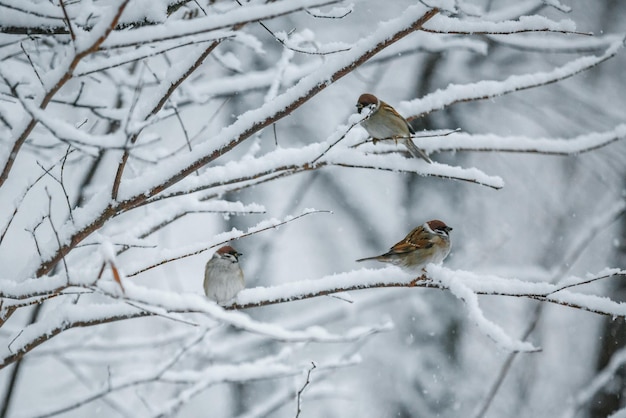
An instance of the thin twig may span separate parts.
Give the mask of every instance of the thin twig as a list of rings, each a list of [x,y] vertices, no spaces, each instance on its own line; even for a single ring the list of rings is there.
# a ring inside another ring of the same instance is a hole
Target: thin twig
[[[76,36],[72,27],[71,21],[68,14],[63,0],[59,0],[60,5],[70,34],[71,39],[75,44],[76,40]]]
[[[465,31],[443,30],[430,29],[426,28],[420,29],[425,32],[437,34],[471,35],[509,35],[522,33],[539,32],[559,33],[564,34],[571,35],[594,36],[594,34],[590,32],[569,31],[565,30],[556,30],[545,28],[534,29],[530,28],[526,29],[521,29],[509,31],[481,31],[469,32]]]
[[[42,87],[44,87],[45,86],[37,69],[29,54],[24,47],[22,42],[20,42],[20,46],[23,52],[27,58],[32,68]]]
[[[257,23],[263,28],[277,41],[286,48],[292,51],[305,54],[314,55],[329,55],[341,52],[347,51],[351,48],[340,49],[326,52],[308,51],[297,48],[287,45],[286,41],[280,37],[275,34],[261,19]],[[238,6],[243,6],[240,0],[234,0],[240,5]]]
[[[349,126],[345,132],[334,142],[330,144],[327,148],[314,159],[312,160],[310,164],[313,165],[321,158],[325,155],[346,136],[350,131],[353,128],[369,117],[369,115],[368,115],[356,122],[355,122]]]
[[[299,418],[301,411],[301,398],[302,394],[307,387],[310,383],[311,382],[310,378],[312,371],[316,368],[316,364],[313,362],[311,362],[312,367],[308,369],[307,373],[306,380],[303,385],[298,391],[296,395],[297,405],[297,412],[295,418]]]
[[[173,103],[172,106],[176,118],[183,132],[184,137],[189,151],[191,152],[192,148],[189,137],[188,132],[181,117],[177,107]]]
[[[48,198],[48,213],[47,218],[54,235],[58,246],[60,249],[62,245],[59,236],[58,232],[54,224],[52,217],[52,198],[47,187],[45,187],[45,191]],[[69,271],[65,257],[63,257],[62,262],[66,275],[67,282],[69,283],[70,280]]]
[[[347,10],[346,12],[340,15],[335,16],[325,15],[321,15],[315,14],[308,9],[305,9],[305,12],[309,15],[315,18],[326,19],[341,19],[347,16],[352,13],[352,9]]]
[[[456,128],[456,129],[444,131],[445,132],[432,133],[428,131],[420,132],[412,134],[408,137],[412,138],[434,138],[445,137],[455,133],[463,132],[460,128]],[[372,143],[380,141],[397,141],[399,137],[394,137],[382,138],[374,140],[371,136],[370,138],[366,140],[350,146],[350,148],[356,148],[367,143]],[[437,150],[440,151],[444,149],[438,148]]]
[[[561,291],[570,288],[587,284],[608,278],[617,277],[626,277],[626,273],[620,273],[616,274],[609,274],[589,279],[579,282],[561,286],[561,287],[545,295],[547,296]]]
[[[68,155],[73,151],[69,145],[68,146],[66,152],[63,158],[60,173],[60,178],[59,183],[61,187],[63,194],[65,198],[68,209],[68,215],[70,220],[74,223],[73,210],[67,190],[65,186],[64,179],[64,170]]]
[[[192,256],[200,254],[212,248],[219,247],[232,241],[234,239],[228,239],[212,245],[208,247],[182,255],[162,260],[159,262],[129,274],[125,277],[132,277],[144,272],[168,263]],[[239,236],[235,239],[240,239],[266,231],[272,229],[276,229],[281,226],[294,221],[311,214],[324,213],[332,213],[331,211],[321,210],[317,210],[315,211],[306,212],[276,224],[246,233]]]

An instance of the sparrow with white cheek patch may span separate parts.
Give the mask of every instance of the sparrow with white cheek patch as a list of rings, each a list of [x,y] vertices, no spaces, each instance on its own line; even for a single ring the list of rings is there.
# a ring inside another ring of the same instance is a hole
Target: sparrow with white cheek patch
[[[359,98],[356,106],[359,115],[364,108],[371,110],[369,116],[360,123],[367,131],[370,136],[374,139],[374,143],[379,140],[393,140],[401,143],[406,146],[412,156],[416,158],[421,158],[430,163],[432,162],[425,152],[417,147],[413,142],[411,138],[411,134],[416,134],[409,124],[393,107],[382,101],[372,94],[362,94]]]
[[[387,253],[377,256],[360,259],[355,261],[375,260],[390,263],[398,266],[411,273],[420,272],[424,266],[430,263],[439,264],[446,258],[450,251],[450,241],[449,232],[453,229],[440,220],[431,220],[414,229],[401,241],[395,244]]]
[[[228,301],[235,297],[239,292],[245,288],[244,275],[239,263],[238,257],[243,255],[230,246],[224,246],[217,250],[206,264],[204,281],[203,285],[206,296],[220,304]]]

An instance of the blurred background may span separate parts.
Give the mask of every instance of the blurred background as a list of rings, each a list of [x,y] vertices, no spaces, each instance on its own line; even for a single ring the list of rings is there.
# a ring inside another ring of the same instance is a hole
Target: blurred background
[[[263,204],[268,212],[243,216],[190,214],[162,230],[152,238],[171,247],[197,241],[234,227],[244,230],[269,217],[281,218],[311,208],[334,212],[307,217],[283,227],[232,243],[244,255],[241,260],[249,288],[306,280],[377,264],[357,265],[355,259],[384,252],[416,226],[436,217],[452,227],[453,250],[444,264],[450,268],[533,281],[557,282],[571,275],[582,277],[609,267],[626,267],[626,218],[622,208],[626,193],[626,142],[621,140],[599,149],[573,156],[493,152],[440,152],[431,154],[432,160],[454,166],[474,167],[505,180],[501,191],[465,182],[401,173],[333,167],[287,177],[224,196],[228,200]],[[302,344],[293,349],[297,360],[314,361],[328,357],[349,358],[359,352],[362,361],[358,366],[313,372],[302,406],[303,417],[457,417],[461,416],[512,417],[605,417],[623,406],[626,387],[621,369],[584,405],[576,406],[575,398],[626,343],[625,321],[525,299],[497,296],[479,296],[484,314],[515,338],[525,338],[543,349],[538,353],[515,355],[501,350],[468,320],[464,304],[447,291],[403,288],[367,290],[246,310],[254,319],[301,326],[319,324],[339,333],[348,326],[392,320],[395,329],[351,344]],[[567,41],[578,35],[549,33],[508,36],[414,34],[393,45],[399,52],[375,58],[321,92],[291,114],[215,162],[221,164],[250,153],[323,141],[354,113],[357,97],[366,91],[394,106],[449,86],[549,70],[583,55],[601,54],[604,50],[556,49],[557,40]],[[415,130],[458,129],[468,133],[537,138],[570,138],[588,133],[607,131],[624,122],[626,113],[625,56],[624,52],[591,70],[560,82],[487,100],[456,104],[412,121]],[[14,389],[10,416],[18,417],[34,396],[45,405],[68,391],[81,391],[135,360],[156,361],[174,348],[165,345],[120,354],[119,363],[99,362],[97,355],[62,350],[67,340],[73,348],[85,334],[69,334],[69,339],[47,343],[30,361],[25,361]],[[305,376],[289,379],[215,385],[190,401],[177,416],[264,416],[295,417],[292,393],[302,387]],[[247,29],[264,42],[265,54],[254,54],[242,44],[224,43],[193,76],[193,84],[210,86],[211,79],[265,71],[289,54],[294,67],[287,67],[281,92],[299,79],[290,72],[297,66],[323,65],[325,56],[288,52],[261,26]],[[340,20],[315,18],[304,12],[265,22],[271,30],[298,33],[311,29],[317,43],[354,42],[368,35],[379,23],[398,16],[414,1],[356,1],[352,12]],[[572,12],[565,13],[538,1],[474,0],[471,4],[481,11],[518,10],[576,22],[578,31],[604,35],[625,32],[626,2],[617,0],[563,0]],[[256,88],[250,83],[224,87],[201,106],[180,106],[180,119],[188,133],[217,132],[247,110],[260,106],[267,99],[268,87]],[[279,351],[279,343],[222,328],[207,343],[206,351],[188,360],[193,363],[251,360]],[[135,278],[139,284],[177,291],[201,293],[203,269],[210,254],[204,253],[150,271]],[[101,339],[157,334],[176,338],[177,324],[139,319],[91,331],[90,338]],[[133,388],[116,395],[118,400],[137,405],[138,416],[148,416],[150,399],[175,390],[167,385],[149,389]],[[619,300],[626,298],[626,287],[614,279],[590,284],[583,289]],[[124,416],[99,401],[65,416]],[[182,137],[181,122],[172,118],[146,131],[165,137]],[[453,47],[425,43],[437,38],[460,41]],[[255,409],[274,400],[276,407],[267,413],[255,413]],[[122,265],[138,255],[133,251],[119,257]],[[96,170],[94,177],[110,175],[110,168]],[[2,374],[0,388],[7,389],[8,373]],[[132,216],[150,216],[148,207]],[[3,252],[3,265],[13,256]],[[82,366],[67,372],[76,361]]]

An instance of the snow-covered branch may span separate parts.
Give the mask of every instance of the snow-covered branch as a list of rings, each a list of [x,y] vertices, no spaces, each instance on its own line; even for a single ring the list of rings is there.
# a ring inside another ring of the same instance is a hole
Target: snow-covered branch
[[[610,130],[603,132],[594,132],[577,136],[572,138],[541,138],[519,137],[506,137],[490,134],[470,134],[461,132],[448,135],[443,142],[440,138],[414,138],[415,144],[428,151],[476,151],[497,152],[530,153],[549,155],[576,155],[595,150],[622,139],[626,138],[626,124],[621,124]]]
[[[416,115],[408,119],[418,118],[456,103],[487,99],[527,89],[543,86],[563,80],[590,69],[612,58],[621,51],[624,45],[624,37],[620,37],[612,42],[602,55],[596,56],[586,56],[578,58],[548,72],[539,72],[521,75],[513,75],[501,81],[485,80],[464,85],[451,85],[444,89],[438,90],[423,97],[400,105],[397,109],[404,115]]]

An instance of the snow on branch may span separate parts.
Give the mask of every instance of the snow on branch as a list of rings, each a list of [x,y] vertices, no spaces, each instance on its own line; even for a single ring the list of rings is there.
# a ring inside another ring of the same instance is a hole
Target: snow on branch
[[[626,317],[626,303],[616,302],[608,298],[589,294],[585,294],[568,290],[592,282],[613,278],[626,277],[626,270],[613,269],[585,278],[572,278],[565,284],[538,283],[478,274],[465,271],[451,270],[440,266],[430,265],[425,276],[414,278],[394,267],[372,270],[367,269],[338,274],[311,281],[301,281],[265,288],[246,289],[239,293],[234,304],[230,308],[241,309],[321,296],[341,292],[383,287],[433,287],[450,290],[467,304],[469,314],[483,332],[503,348],[513,351],[537,351],[532,345],[514,340],[505,334],[502,329],[484,317],[478,305],[477,295],[494,295],[523,297],[579,309],[605,315]]]
[[[404,115],[417,115],[407,119],[414,119],[444,108],[456,103],[487,99],[531,88],[542,86],[566,79],[596,66],[614,57],[624,45],[626,38],[622,37],[615,41],[599,56],[583,56],[548,72],[539,72],[522,75],[513,75],[502,81],[485,80],[463,85],[450,85],[446,88],[438,90],[421,98],[399,104],[398,111]]]
[[[530,298],[610,316],[626,316],[626,303],[615,302],[610,299],[594,295],[573,292],[566,290],[593,282],[613,278],[626,277],[626,270],[610,269],[586,278],[570,278],[566,284],[555,284],[539,282],[533,282],[450,269],[430,264],[425,275],[416,278],[394,267],[389,267],[375,270],[371,269],[362,269],[333,275],[314,280],[298,281],[271,287],[246,289],[239,293],[235,301],[229,308],[240,309],[286,302],[354,290],[384,287],[428,287],[447,288],[449,280],[462,280],[463,285],[475,293],[481,295],[497,295]]]
[[[531,153],[550,155],[575,155],[587,152],[603,147],[626,137],[626,124],[620,124],[611,130],[603,132],[595,132],[581,135],[571,138],[549,138],[507,137],[491,134],[470,134],[462,132],[449,134],[443,142],[438,138],[415,138],[414,142],[420,147],[428,151],[477,151],[498,152]]]
[[[116,54],[99,55],[88,61],[79,63],[75,73],[75,77],[81,77],[145,59],[145,58],[157,56],[173,50],[197,44],[203,44],[208,42],[219,41],[226,39],[236,40],[245,36],[231,31],[216,31],[205,34],[197,35],[194,38],[184,42],[180,40],[164,41],[156,45],[140,45],[133,48],[129,48],[129,52],[120,52]]]
[[[613,269],[585,278],[571,279],[565,284],[538,283],[449,269],[441,266],[429,265],[427,275],[416,278],[394,267],[389,267],[377,270],[365,269],[338,274],[314,280],[292,282],[274,287],[246,289],[239,293],[234,303],[224,308],[238,310],[356,290],[384,287],[401,287],[450,288],[468,304],[470,315],[484,332],[506,349],[528,351],[533,349],[524,343],[510,339],[496,326],[482,316],[475,295],[495,295],[528,298],[610,316],[626,316],[626,303],[616,302],[608,298],[570,290],[585,284],[611,278],[626,277],[626,270]],[[169,320],[172,313],[203,313],[216,320],[227,323],[237,328],[283,341],[306,341],[335,342],[356,340],[372,333],[389,329],[390,324],[355,328],[346,332],[341,336],[331,334],[317,326],[300,331],[290,331],[277,325],[257,322],[240,312],[227,312],[201,295],[183,294],[137,286],[131,281],[125,281],[125,295],[120,295],[118,286],[112,282],[100,282],[97,288],[87,285],[78,286],[93,290],[119,302],[101,305],[89,305],[88,309],[79,305],[62,305],[39,322],[29,325],[15,337],[1,355],[0,367],[4,367],[45,341],[67,329],[79,326],[87,326],[143,316],[162,315]]]
[[[525,51],[572,53],[586,53],[597,52],[605,50],[613,43],[619,40],[622,36],[612,35],[608,35],[588,37],[581,37],[575,40],[559,35],[553,35],[547,38],[545,34],[525,34],[521,35],[512,35],[508,36],[490,35],[489,39],[493,42],[507,47]]]
[[[0,369],[22,358],[22,356],[39,345],[68,329],[79,327],[93,326],[97,324],[117,321],[127,319],[154,315],[150,312],[140,310],[128,304],[116,303],[118,304],[90,304],[86,307],[72,304],[64,304],[47,313],[45,319],[31,324],[23,328],[15,335],[9,339],[9,343],[5,346],[0,347]]]
[[[459,19],[445,16],[440,14],[429,22],[422,30],[427,32],[451,34],[509,34],[529,32],[541,32],[582,33],[575,32],[576,28],[575,23],[570,20],[563,20],[559,22],[555,22],[542,16],[521,16],[515,20],[497,22],[483,21],[472,21]]]
[[[186,313],[202,313],[213,319],[230,325],[236,328],[283,342],[301,342],[306,341],[326,343],[334,343],[356,341],[374,333],[388,331],[392,326],[390,322],[367,326],[358,326],[345,331],[340,335],[331,333],[320,327],[314,326],[301,330],[289,330],[276,324],[260,322],[241,312],[225,310],[202,295],[190,294],[180,294],[173,292],[147,288],[136,285],[130,281],[125,281],[125,291],[122,297],[116,283],[99,281],[98,287],[82,286],[111,299],[114,303],[81,305],[65,304],[58,306],[39,321],[25,327],[16,334],[7,347],[0,347],[0,369],[18,360],[25,354],[42,343],[68,329],[112,322],[126,319],[150,316],[162,316],[167,319],[177,320],[178,316],[171,314]],[[191,325],[195,324],[186,320],[182,322]]]
[[[160,25],[115,32],[102,46],[103,49],[121,48],[156,43],[193,36],[212,31],[220,30],[278,17],[282,16],[311,7],[319,7],[337,3],[342,0],[285,0],[277,2],[248,5],[236,8],[221,14],[215,14],[191,20],[169,20]]]
[[[438,281],[444,286],[450,290],[453,295],[464,302],[467,308],[469,317],[478,327],[484,334],[494,341],[497,345],[506,350],[512,352],[530,352],[541,351],[529,342],[518,341],[507,335],[499,326],[485,318],[483,313],[479,306],[477,294],[475,293],[460,280],[451,277],[444,281]]]
[[[423,164],[412,158],[405,158],[399,155],[392,155],[358,154],[349,149],[345,149],[340,152],[336,152],[320,160],[317,164],[322,164],[335,165],[344,167],[373,169],[397,172],[412,172],[420,175],[464,181],[496,189],[501,189],[504,185],[503,180],[497,176],[490,176],[476,168],[462,168],[439,163]]]
[[[225,164],[207,168],[200,176],[190,176],[168,189],[168,192],[158,196],[150,201],[160,200],[214,188],[222,189],[230,184],[237,188],[244,182],[249,182],[246,187],[265,181],[266,176],[291,175],[301,172],[317,170],[327,166],[334,166],[414,173],[425,176],[452,179],[469,182],[497,189],[502,188],[504,184],[500,177],[487,175],[479,169],[455,167],[442,164],[422,164],[410,158],[405,158],[400,155],[386,155],[364,154],[361,150],[337,144],[345,135],[346,126],[340,126],[326,141],[316,143],[300,148],[278,148],[258,157],[248,156],[238,161],[230,161]]]
[[[29,279],[19,282],[7,279],[0,279],[0,298],[20,300],[40,296],[58,293],[67,287],[67,279],[60,275],[56,275],[39,279]]]

